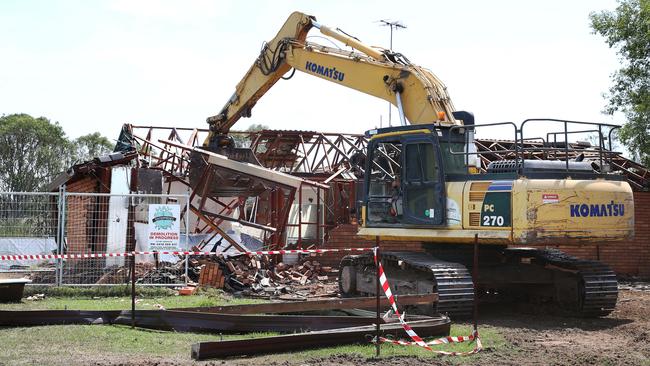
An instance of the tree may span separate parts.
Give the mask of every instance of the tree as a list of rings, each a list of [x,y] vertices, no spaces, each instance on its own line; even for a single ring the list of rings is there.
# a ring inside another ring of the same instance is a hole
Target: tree
[[[109,153],[112,149],[112,145],[109,140],[98,133],[94,133],[83,136],[71,141],[67,138],[61,126],[57,123],[52,123],[45,117],[34,118],[26,114],[14,114],[0,117],[0,191],[37,191],[43,189],[60,173],[74,163],[89,160],[95,157]]]
[[[97,132],[81,136],[72,141],[72,150],[71,155],[72,163],[76,163],[90,160],[96,157],[108,154],[112,151],[114,145],[108,139]]]
[[[52,123],[45,117],[34,118],[26,114],[14,114],[6,116],[0,116],[0,191],[35,191],[43,188],[60,172],[66,168],[67,157],[70,147],[70,143],[66,137],[64,131],[58,123]]]
[[[605,112],[611,114],[617,111],[623,112],[627,120],[620,132],[620,139],[642,164],[650,167],[650,0],[619,0],[618,7],[613,11],[604,11],[590,14],[591,25],[595,33],[604,37],[610,48],[616,49],[622,64],[621,68],[612,75],[613,85],[607,94],[608,102]]]
[[[242,148],[246,148],[250,147],[251,141],[248,135],[244,134],[236,133],[231,134],[235,144],[235,147]],[[244,132],[255,132],[265,130],[270,128],[265,125],[261,124],[251,124]]]

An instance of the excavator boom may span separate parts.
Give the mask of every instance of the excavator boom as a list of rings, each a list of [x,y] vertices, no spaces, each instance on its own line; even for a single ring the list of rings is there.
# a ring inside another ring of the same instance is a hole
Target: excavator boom
[[[436,123],[445,124],[457,124],[452,114],[454,109],[443,83],[429,71],[411,63],[402,55],[370,47],[351,37],[318,23],[314,17],[295,11],[289,17],[276,36],[270,41],[264,44],[259,56],[238,84],[232,96],[218,114],[207,119],[212,131],[206,145],[217,136],[223,136],[242,117],[249,117],[256,102],[284,75],[293,68],[300,71],[359,91],[388,101],[394,104],[412,124]],[[340,41],[357,51],[349,51],[327,47],[306,41],[307,34],[312,27],[318,28],[323,35]]]

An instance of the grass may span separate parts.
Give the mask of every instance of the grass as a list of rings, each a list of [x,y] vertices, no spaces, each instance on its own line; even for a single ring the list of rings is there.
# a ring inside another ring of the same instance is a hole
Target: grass
[[[270,336],[274,333],[261,333],[241,335],[219,335],[199,333],[182,333],[135,329],[126,326],[106,325],[67,325],[0,329],[0,364],[59,364],[63,365],[92,364],[96,362],[137,363],[167,361],[183,364],[190,363],[190,347],[194,342],[212,341]],[[82,288],[49,288],[46,299],[12,304],[0,304],[0,310],[55,309],[118,310],[130,308],[130,298],[117,290]],[[234,298],[220,291],[205,291],[193,296],[175,296],[165,289],[141,289],[137,309],[155,309],[155,304],[162,304],[165,308],[251,303],[256,300]],[[270,362],[291,363],[330,357],[334,355],[354,355],[364,358],[372,358],[375,354],[375,346],[371,344],[332,347],[248,358],[238,360],[252,365]],[[429,359],[440,356],[420,348],[385,344],[381,348],[381,357],[412,356]],[[492,327],[482,327],[481,332],[483,346],[498,350],[511,348],[502,335]],[[434,349],[463,352],[473,349],[474,343],[435,346]],[[460,358],[446,358],[445,363],[480,363],[482,354]],[[456,336],[471,334],[471,324],[453,324],[450,333]]]
[[[335,354],[355,354],[365,358],[370,358],[375,356],[376,350],[374,344],[367,344],[363,345],[351,345],[317,349],[305,351],[295,354],[297,356],[304,359],[311,358],[325,358]],[[415,356],[423,358],[435,358],[440,357],[440,355],[415,346],[404,346],[389,344],[382,344],[379,357],[409,356]],[[508,347],[508,343],[502,335],[492,328],[481,328],[481,338],[484,348],[489,347],[493,349],[498,349]],[[454,344],[432,346],[434,350],[465,352],[471,351],[475,345],[474,343],[460,343]],[[454,324],[451,328],[450,335],[455,336],[466,336],[471,334],[472,327],[470,325]],[[461,363],[466,362],[472,364],[477,362],[479,355],[454,359]],[[451,358],[447,360],[455,360]]]
[[[27,287],[25,296],[41,293],[45,293],[46,297],[42,300],[31,301],[24,299],[19,303],[0,304],[0,310],[130,310],[131,306],[130,294],[118,288],[103,287],[87,288],[58,287],[35,289]],[[161,305],[168,309],[180,307],[201,307],[210,306],[247,304],[260,302],[257,300],[233,297],[218,290],[212,290],[200,291],[192,296],[177,296],[173,290],[164,288],[153,288],[141,287],[136,290],[136,309],[141,310],[158,309],[157,305]]]
[[[169,360],[189,360],[191,344],[202,341],[217,341],[221,339],[229,339],[235,337],[204,334],[165,332],[152,330],[132,329],[128,326],[64,325],[59,326],[44,326],[24,328],[0,329],[0,364],[19,364],[23,361],[27,364],[91,364],[98,361],[126,359],[131,360],[144,360],[162,358]],[[255,337],[272,335],[273,334],[251,334]]]
[[[44,294],[50,297],[70,297],[74,298],[83,297],[109,297],[130,296],[131,286],[98,286],[92,287],[56,286],[41,286],[37,285],[33,286],[25,286],[24,295],[25,297],[37,294]],[[136,294],[139,296],[166,296],[173,295],[177,292],[171,288],[150,286],[136,286]]]
[[[47,326],[24,328],[0,329],[0,364],[19,364],[27,361],[31,364],[84,364],[102,360],[118,361],[125,358],[129,360],[161,360],[183,363],[190,363],[190,349],[192,344],[198,342],[260,337],[275,335],[271,333],[259,333],[242,335],[223,335],[166,332],[138,329],[134,330],[126,326],[69,325],[67,326]],[[375,354],[375,346],[371,344],[332,347],[250,358],[244,359],[252,364],[257,364],[275,361],[281,363],[286,361],[299,362],[311,359],[327,358],[333,355],[355,355],[365,358],[372,358]],[[385,344],[381,348],[381,357],[408,356],[430,359],[440,356],[417,347],[408,347]],[[484,346],[494,349],[507,347],[506,342],[500,334],[490,329],[483,329],[482,335]],[[451,345],[437,346],[433,349],[452,350],[461,352],[471,350],[475,344],[457,344]],[[480,362],[480,355],[458,358],[446,358],[446,362],[475,364]],[[467,335],[470,331],[470,326],[454,325],[452,329],[452,335]]]

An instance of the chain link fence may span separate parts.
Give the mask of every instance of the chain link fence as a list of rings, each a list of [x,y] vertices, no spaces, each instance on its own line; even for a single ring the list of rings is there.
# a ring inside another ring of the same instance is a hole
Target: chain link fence
[[[180,237],[178,250],[189,249],[189,208],[187,195],[123,194],[80,193],[62,191],[58,193],[0,193],[0,255],[119,253],[135,251],[149,251],[149,210],[151,205],[178,205]],[[29,277],[33,284],[89,286],[127,284],[131,277],[130,265],[134,257],[115,257],[67,259],[0,261],[0,277]],[[188,262],[181,257],[170,255],[137,255],[135,274],[139,285],[177,286],[188,283]]]
[[[0,192],[0,254],[45,254],[60,253],[59,243],[60,233],[59,220],[60,222],[61,197],[60,193]],[[56,274],[59,267],[57,260],[34,260],[0,261],[0,276],[11,278],[28,276],[43,279],[38,283],[51,285],[56,283]]]

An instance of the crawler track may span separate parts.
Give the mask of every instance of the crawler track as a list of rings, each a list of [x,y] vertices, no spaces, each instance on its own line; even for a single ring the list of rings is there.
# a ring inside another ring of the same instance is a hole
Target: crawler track
[[[561,270],[565,270],[574,271],[577,276],[579,293],[577,302],[570,310],[574,312],[579,316],[590,317],[606,316],[614,310],[618,296],[618,285],[616,276],[610,267],[600,262],[580,259],[576,258],[556,249],[546,249],[537,251],[535,257],[540,263],[553,265]]]
[[[438,293],[439,299],[438,303],[434,305],[434,311],[443,314],[447,314],[453,318],[467,317],[472,314],[474,298],[473,282],[470,273],[462,264],[444,261],[425,253],[411,252],[382,252],[381,255],[390,284],[391,277],[389,264],[396,266],[401,262],[401,267],[407,270],[413,270],[423,272],[429,272],[433,275],[435,286],[432,291]],[[348,256],[342,261],[342,265],[365,266],[374,266],[373,259],[369,254],[359,256]]]

